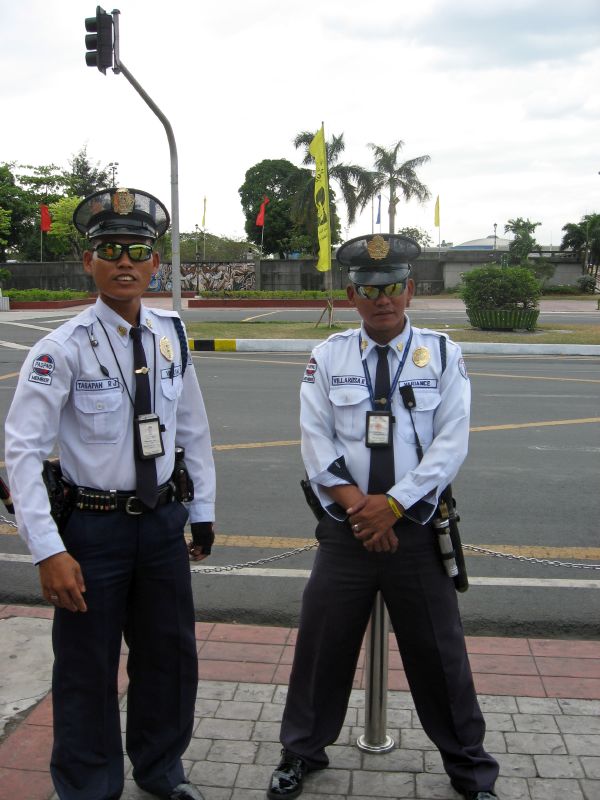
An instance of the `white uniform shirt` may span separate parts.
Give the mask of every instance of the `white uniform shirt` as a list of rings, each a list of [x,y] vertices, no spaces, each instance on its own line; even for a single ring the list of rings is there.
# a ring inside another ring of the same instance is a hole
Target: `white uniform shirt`
[[[447,366],[442,373],[439,333],[426,329],[412,328],[408,316],[401,334],[389,343],[390,382],[392,382],[412,332],[409,352],[392,397],[395,482],[388,492],[408,511],[407,516],[424,523],[433,515],[441,491],[454,479],[467,453],[468,445],[470,402],[470,385],[459,346],[446,338]],[[320,487],[349,483],[328,471],[328,467],[340,456],[344,456],[347,468],[359,488],[366,493],[368,488],[371,449],[365,446],[366,412],[372,409],[363,363],[367,366],[373,388],[377,362],[376,343],[370,339],[363,328],[332,335],[314,349],[301,384],[301,408],[302,454],[309,479],[323,506],[331,505],[332,500]],[[399,388],[408,384],[412,386],[417,403],[412,416],[424,453],[422,461],[418,461],[415,438],[409,412],[404,406]],[[425,350],[413,361],[413,354],[420,348],[425,348],[428,363],[420,367],[416,362],[424,360]],[[411,507],[422,500],[427,501],[411,511]]]
[[[98,298],[97,303],[62,325],[35,345],[23,364],[14,398],[6,420],[6,463],[19,531],[29,547],[35,563],[65,549],[50,513],[49,501],[41,473],[43,460],[50,457],[58,441],[60,462],[65,478],[75,485],[103,490],[135,491],[135,474],[133,431],[133,405],[129,395],[134,396],[133,343],[129,334],[130,325]],[[192,522],[214,520],[215,474],[207,416],[196,374],[190,357],[183,378],[181,350],[173,320],[175,312],[142,307],[140,317],[154,409],[165,429],[162,435],[165,454],[156,460],[158,485],[166,483],[173,472],[175,444],[185,447],[185,459],[194,484],[195,498],[188,506]],[[161,337],[169,339],[173,353],[172,361],[160,351]],[[101,365],[107,369],[108,377],[102,373]]]

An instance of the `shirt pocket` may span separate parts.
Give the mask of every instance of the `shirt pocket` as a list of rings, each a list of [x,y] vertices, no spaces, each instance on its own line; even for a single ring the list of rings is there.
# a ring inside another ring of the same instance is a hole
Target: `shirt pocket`
[[[358,441],[364,439],[366,422],[366,412],[370,407],[368,389],[359,387],[332,387],[329,393],[329,399],[332,404],[336,430],[341,437]]]
[[[121,416],[115,417],[115,413],[120,412],[123,401],[123,392],[113,390],[108,392],[76,392],[74,396],[74,405],[76,409],[79,426],[80,436],[85,443],[115,443],[122,438]]]
[[[421,445],[426,446],[430,444],[433,439],[434,421],[435,412],[441,401],[441,396],[437,391],[429,390],[420,390],[416,389],[414,393],[416,404],[412,411],[414,423]],[[403,439],[414,444],[415,440],[413,429],[410,420],[406,420],[406,424],[400,425],[400,432]]]
[[[168,431],[175,427],[178,402],[183,388],[183,382],[181,374],[173,377],[173,379],[169,378],[161,378],[161,388],[162,410],[160,413],[161,421]]]

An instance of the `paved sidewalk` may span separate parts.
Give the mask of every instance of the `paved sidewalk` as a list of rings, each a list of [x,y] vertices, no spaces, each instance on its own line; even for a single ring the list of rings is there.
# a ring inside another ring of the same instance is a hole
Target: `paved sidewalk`
[[[501,762],[498,794],[506,800],[600,800],[600,642],[480,637],[467,638],[475,680],[487,722],[486,746]],[[295,638],[295,629],[211,623],[196,624],[201,678],[196,706],[197,724],[185,759],[190,779],[200,786],[207,800],[264,800],[267,782],[279,755],[278,734]],[[395,643],[391,637],[388,712],[388,731],[398,746],[385,756],[359,752],[354,741],[364,730],[363,660],[361,656],[346,722],[338,742],[330,748],[331,768],[306,777],[304,800],[370,800],[386,798],[432,798],[436,800],[457,800],[458,796],[450,787],[438,754],[423,733],[410,698]],[[48,769],[51,742],[50,637],[52,610],[44,607],[0,606],[0,732],[3,719],[7,727],[0,734],[0,800],[55,800]],[[128,776],[123,799],[151,800]],[[121,669],[120,692],[126,689],[125,669]]]

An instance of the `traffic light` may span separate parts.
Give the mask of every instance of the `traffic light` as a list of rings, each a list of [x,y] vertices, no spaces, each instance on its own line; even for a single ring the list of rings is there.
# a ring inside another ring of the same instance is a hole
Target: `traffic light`
[[[113,17],[98,5],[96,11],[96,17],[85,18],[85,28],[89,33],[85,37],[86,52],[85,57],[87,66],[96,67],[105,75],[106,69],[113,67]]]

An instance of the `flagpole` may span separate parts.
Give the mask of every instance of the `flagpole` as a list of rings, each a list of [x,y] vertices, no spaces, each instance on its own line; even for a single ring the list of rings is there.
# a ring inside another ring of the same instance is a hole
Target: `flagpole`
[[[41,228],[41,222],[40,225],[40,263],[42,263],[43,259],[42,257],[43,253],[43,232]]]

